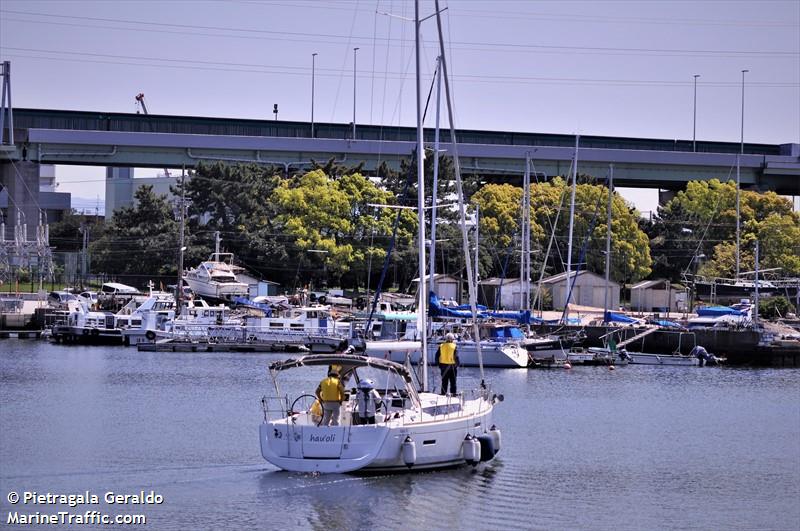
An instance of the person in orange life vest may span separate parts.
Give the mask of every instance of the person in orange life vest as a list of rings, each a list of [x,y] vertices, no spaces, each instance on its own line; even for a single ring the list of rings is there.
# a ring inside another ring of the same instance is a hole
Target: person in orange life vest
[[[345,395],[344,387],[339,378],[339,373],[332,369],[328,371],[328,376],[321,381],[315,393],[318,399],[322,405],[323,413],[322,421],[320,425],[325,426],[339,426],[340,407]]]
[[[457,394],[456,380],[457,376],[457,368],[459,364],[459,359],[457,353],[457,347],[455,343],[455,338],[452,333],[448,333],[445,337],[445,342],[440,345],[436,353],[435,362],[440,368],[441,377],[442,383],[441,394],[446,396],[449,383],[450,393],[453,395]]]

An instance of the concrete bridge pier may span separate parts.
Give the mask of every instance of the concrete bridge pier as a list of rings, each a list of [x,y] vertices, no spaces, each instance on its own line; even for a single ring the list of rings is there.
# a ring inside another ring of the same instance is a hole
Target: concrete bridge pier
[[[3,208],[4,216],[3,220],[6,225],[6,239],[11,240],[14,236],[14,228],[19,212],[21,223],[27,226],[27,239],[31,241],[36,239],[36,231],[39,224],[40,204],[39,182],[40,176],[40,163],[19,161],[0,164],[0,183],[3,189],[0,193],[0,204]]]

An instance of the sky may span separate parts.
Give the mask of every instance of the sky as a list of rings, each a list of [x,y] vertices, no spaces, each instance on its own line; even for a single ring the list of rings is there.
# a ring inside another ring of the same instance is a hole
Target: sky
[[[696,139],[739,142],[742,116],[742,69],[745,73],[744,140],[749,143],[800,143],[800,1],[652,0],[606,2],[590,1],[441,0],[445,40],[454,95],[457,128],[673,139],[692,139],[694,108],[694,74],[697,78]],[[84,0],[78,1],[0,0],[0,59],[12,61],[13,104],[18,107],[136,112],[134,96],[143,91],[150,113],[182,115],[273,119],[272,104],[279,104],[279,119],[310,120],[312,53],[317,53],[315,64],[315,120],[343,123],[352,122],[354,54],[356,58],[356,119],[358,123],[414,125],[413,21],[412,0],[296,0],[164,1]],[[59,189],[84,198],[104,197],[102,168],[58,167]],[[434,18],[423,23],[423,91],[429,87],[439,49]],[[644,211],[655,208],[655,191],[623,191],[623,195]],[[421,0],[422,15],[434,13],[433,0]],[[153,176],[154,170],[137,170],[137,176]]]

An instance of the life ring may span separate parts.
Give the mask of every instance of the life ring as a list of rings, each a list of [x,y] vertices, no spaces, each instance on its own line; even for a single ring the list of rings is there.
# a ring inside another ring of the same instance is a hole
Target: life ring
[[[326,303],[327,299],[328,298],[324,295],[317,298],[317,302],[321,305],[323,305]]]
[[[91,335],[95,337],[97,337],[99,334],[99,330],[97,328],[93,328],[91,331]]]
[[[82,335],[86,336],[87,335],[89,334],[89,330],[84,328],[82,331]]]
[[[156,333],[152,330],[147,330],[145,334],[145,336],[148,340],[153,341],[156,337]]]

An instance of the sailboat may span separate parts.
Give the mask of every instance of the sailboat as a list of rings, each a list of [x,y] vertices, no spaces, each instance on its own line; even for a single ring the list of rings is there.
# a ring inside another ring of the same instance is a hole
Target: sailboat
[[[454,395],[440,395],[427,392],[427,364],[423,356],[421,382],[418,390],[408,366],[393,361],[348,352],[328,355],[310,355],[271,364],[270,370],[276,394],[272,397],[263,397],[264,422],[259,426],[262,457],[283,470],[302,472],[341,473],[360,471],[402,471],[448,467],[466,463],[474,465],[493,459],[500,448],[500,432],[492,421],[494,405],[503,397],[492,393],[484,383],[482,365],[480,389]],[[347,387],[352,383],[353,387],[344,393],[344,399],[331,425],[321,425],[315,395],[302,393],[291,401],[280,392],[277,377],[288,369],[308,369],[323,377],[331,370],[338,369],[339,380]],[[423,146],[421,113],[419,0],[415,0],[418,185],[418,237],[420,280],[425,278],[425,252]],[[459,196],[459,205],[463,231],[464,210],[456,141],[449,90],[439,7],[436,0],[436,15],[443,72],[445,78]],[[370,389],[378,394],[380,400],[372,424],[360,424],[356,415],[362,389]],[[421,281],[417,311],[418,330],[423,331],[427,294]],[[470,297],[473,317],[476,313],[476,291],[470,282]],[[421,352],[426,352],[426,335],[422,332],[418,346]],[[478,344],[478,359],[482,355]]]

